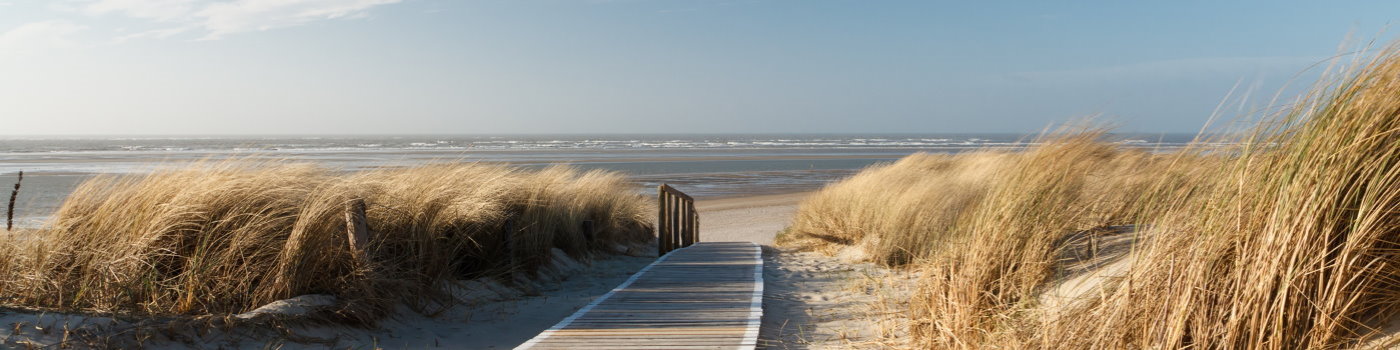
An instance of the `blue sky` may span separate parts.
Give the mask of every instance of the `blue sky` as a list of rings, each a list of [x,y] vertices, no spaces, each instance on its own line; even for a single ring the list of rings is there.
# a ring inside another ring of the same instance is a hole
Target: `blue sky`
[[[319,0],[76,0],[46,1],[0,0],[0,134],[296,134],[399,133],[1024,132],[1094,114],[1130,132],[1195,132],[1237,83],[1236,95],[1252,92],[1239,108],[1260,108],[1295,75],[1305,84],[1321,71],[1306,69],[1335,55],[1351,34],[1353,41],[1392,38],[1383,32],[1400,14],[1400,3],[1391,1],[1157,2],[716,1],[595,0],[569,1]],[[1228,108],[1225,118],[1242,114]]]

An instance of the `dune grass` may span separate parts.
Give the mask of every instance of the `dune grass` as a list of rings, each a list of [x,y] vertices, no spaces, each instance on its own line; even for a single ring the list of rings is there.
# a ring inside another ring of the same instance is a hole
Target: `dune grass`
[[[106,176],[85,182],[66,200],[48,226],[0,241],[0,295],[8,304],[64,309],[183,315],[226,314],[246,311],[273,301],[306,294],[334,294],[344,305],[337,313],[349,320],[371,322],[398,304],[420,308],[454,302],[446,292],[451,281],[528,271],[543,264],[554,247],[578,257],[650,239],[649,205],[620,174],[558,167],[536,171],[477,164],[450,164],[344,173],[309,165],[238,162],[199,163],[185,168],[137,176]],[[366,203],[366,221],[371,232],[367,247],[352,251],[347,236],[346,209],[357,200]],[[582,230],[584,220],[594,221],[597,233],[591,240]]]
[[[1317,89],[1285,113],[1272,117],[1225,149],[1205,145],[1169,154],[1149,154],[1098,141],[1101,130],[1071,130],[1047,135],[1042,145],[1023,152],[980,152],[956,155],[914,155],[892,164],[872,168],[808,198],[780,243],[819,250],[860,249],[875,261],[919,269],[924,274],[911,301],[910,333],[920,348],[1135,348],[1252,349],[1343,348],[1359,345],[1400,314],[1400,59],[1394,47]],[[1044,306],[1041,295],[1058,283],[1065,241],[1112,227],[1136,228],[1129,267],[1068,306]]]

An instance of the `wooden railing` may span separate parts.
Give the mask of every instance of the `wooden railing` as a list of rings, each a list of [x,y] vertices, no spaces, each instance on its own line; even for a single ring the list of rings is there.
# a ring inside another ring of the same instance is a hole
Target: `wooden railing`
[[[661,184],[658,189],[659,210],[657,225],[658,251],[661,256],[673,250],[687,247],[699,241],[699,216],[694,204],[693,198],[678,190],[666,184]]]

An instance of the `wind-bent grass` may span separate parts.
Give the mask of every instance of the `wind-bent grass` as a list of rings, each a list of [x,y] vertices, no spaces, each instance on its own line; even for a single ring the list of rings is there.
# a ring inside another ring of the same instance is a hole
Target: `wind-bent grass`
[[[976,236],[974,229],[990,230],[989,235],[1002,235],[1019,228],[1030,230],[1071,231],[1120,224],[1136,214],[1136,195],[1172,160],[1167,157],[1096,142],[1102,130],[1057,133],[1042,140],[1045,145],[1023,152],[980,152],[952,155],[915,154],[888,165],[873,167],[839,183],[829,186],[804,202],[788,234],[780,238],[780,244],[830,249],[844,245],[861,245],[873,259],[892,266],[932,257],[945,250],[961,236]]]
[[[877,262],[915,267],[925,274],[911,303],[910,333],[922,348],[1243,348],[1262,349],[1343,348],[1358,345],[1400,314],[1400,58],[1394,48],[1349,74],[1343,82],[1318,88],[1309,98],[1241,140],[1237,149],[1199,148],[1171,154],[1146,154],[1095,141],[1097,131],[1049,135],[1045,144],[1022,153],[983,152],[957,155],[915,155],[889,165],[871,168],[806,200],[782,243],[817,249],[860,248]],[[1061,259],[1067,241],[1121,225],[1138,229],[1123,271],[1098,271],[1110,277],[1067,305],[1045,303],[1042,296],[1057,285],[1068,262]]]
[[[1260,133],[1210,179],[1217,183],[1212,191],[1194,196],[1181,205],[1160,209],[1182,213],[1151,220],[1165,232],[1141,248],[1140,262],[1129,273],[1128,282],[1107,291],[1104,297],[1085,307],[1045,337],[1078,340],[1065,346],[1240,348],[1285,349],[1346,347],[1374,333],[1371,327],[1400,314],[1400,60],[1394,47],[1333,88],[1317,90],[1308,100]],[[1115,325],[1113,331],[1075,326],[1086,318]]]
[[[400,302],[417,308],[452,302],[446,292],[449,281],[532,269],[545,262],[553,247],[579,257],[599,250],[649,240],[648,204],[619,174],[559,167],[536,171],[485,165],[436,165],[345,174],[307,165],[226,162],[193,166],[141,176],[102,177],[82,184],[62,205],[50,226],[0,241],[0,293],[10,305],[163,314],[218,314],[243,312],[276,300],[307,294],[332,294],[344,303],[341,316],[369,322]],[[371,237],[363,253],[352,252],[347,239],[346,208],[353,200],[364,200]],[[590,241],[581,230],[584,219],[594,221],[598,235]]]

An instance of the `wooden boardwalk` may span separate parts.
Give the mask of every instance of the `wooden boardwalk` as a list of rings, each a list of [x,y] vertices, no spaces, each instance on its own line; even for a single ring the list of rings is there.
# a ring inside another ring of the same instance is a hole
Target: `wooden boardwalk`
[[[761,303],[763,291],[761,250],[757,245],[747,242],[704,242],[670,252],[634,275],[616,288],[516,349],[753,349],[756,345],[762,311]]]

